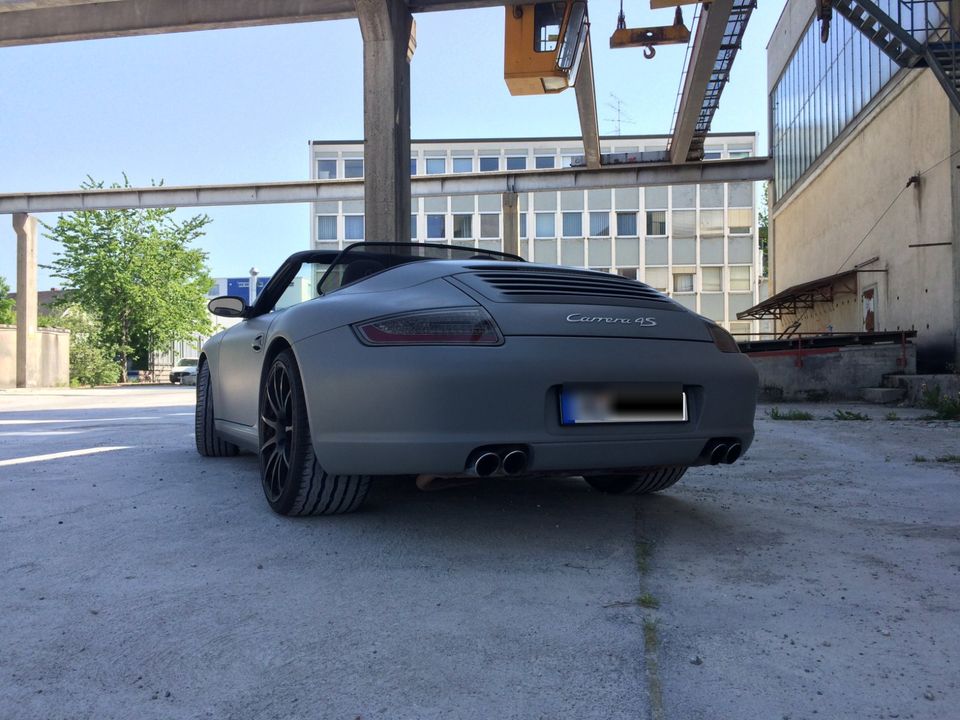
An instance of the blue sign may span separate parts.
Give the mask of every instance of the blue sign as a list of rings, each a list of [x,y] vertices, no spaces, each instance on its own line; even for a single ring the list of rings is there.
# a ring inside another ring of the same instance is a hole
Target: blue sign
[[[245,299],[249,299],[250,278],[227,278],[227,295],[241,297]],[[257,280],[256,291],[258,297],[271,277],[258,276]]]

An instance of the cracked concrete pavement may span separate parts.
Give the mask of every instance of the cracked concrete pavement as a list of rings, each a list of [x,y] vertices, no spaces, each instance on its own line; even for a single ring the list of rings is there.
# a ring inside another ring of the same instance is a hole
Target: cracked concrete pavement
[[[771,421],[759,408],[757,441],[737,466],[692,469],[677,486],[656,497],[619,498],[597,495],[579,480],[493,481],[438,493],[421,493],[408,481],[378,483],[365,510],[347,517],[287,519],[272,515],[261,495],[255,458],[204,459],[192,449],[193,388],[143,387],[76,391],[0,391],[0,718],[648,718],[953,718],[960,701],[957,666],[960,655],[960,464],[935,460],[960,454],[960,425],[919,420],[924,411],[896,410],[901,419],[884,421],[885,408],[843,405],[871,416],[872,421]],[[836,405],[805,406],[819,418],[831,415]],[[78,450],[101,452],[49,457]]]

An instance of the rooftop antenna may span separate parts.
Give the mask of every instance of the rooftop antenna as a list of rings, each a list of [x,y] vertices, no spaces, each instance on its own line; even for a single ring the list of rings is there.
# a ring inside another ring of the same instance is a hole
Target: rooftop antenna
[[[622,125],[632,125],[636,124],[632,117],[623,108],[625,102],[618,96],[611,92],[610,95],[611,100],[604,105],[614,111],[615,117],[604,118],[604,121],[613,123],[614,127],[614,134],[618,136],[622,135]]]

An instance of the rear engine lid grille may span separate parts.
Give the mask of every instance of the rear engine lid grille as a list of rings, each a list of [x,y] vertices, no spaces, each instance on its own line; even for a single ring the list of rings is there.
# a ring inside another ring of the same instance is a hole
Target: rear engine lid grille
[[[574,297],[597,297],[672,303],[668,298],[652,288],[637,281],[606,273],[568,270],[515,269],[503,270],[484,270],[474,271],[473,276],[481,280],[483,284],[495,290],[506,299],[517,299],[531,297],[569,296]]]

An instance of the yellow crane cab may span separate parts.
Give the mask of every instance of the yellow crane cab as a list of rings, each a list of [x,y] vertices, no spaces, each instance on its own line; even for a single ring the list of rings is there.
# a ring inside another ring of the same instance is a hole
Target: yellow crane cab
[[[505,45],[504,78],[511,95],[531,95],[560,92],[574,85],[589,29],[586,0],[562,0],[559,1],[505,7]]]

